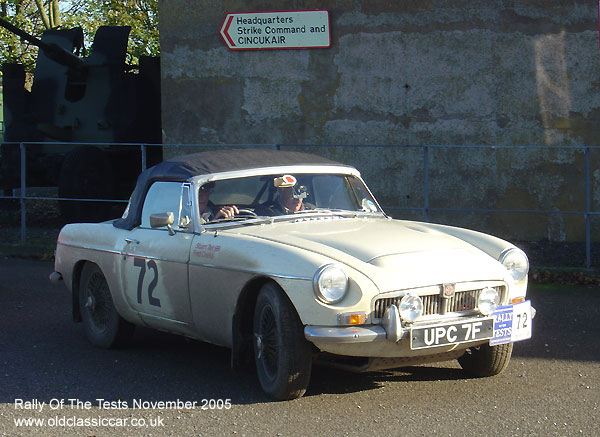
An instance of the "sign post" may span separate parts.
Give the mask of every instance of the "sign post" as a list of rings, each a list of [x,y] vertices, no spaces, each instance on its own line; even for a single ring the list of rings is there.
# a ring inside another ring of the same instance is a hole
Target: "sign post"
[[[328,10],[309,10],[305,11],[282,11],[231,13],[227,14],[221,28],[220,33],[228,48],[232,50],[296,49],[329,48],[331,44],[330,38],[329,15]]]

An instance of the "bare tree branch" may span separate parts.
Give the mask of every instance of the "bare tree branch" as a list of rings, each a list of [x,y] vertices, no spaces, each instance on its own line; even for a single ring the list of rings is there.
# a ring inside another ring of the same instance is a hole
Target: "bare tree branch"
[[[53,21],[52,25],[53,29],[61,26],[61,20],[58,0],[51,0],[50,5],[50,9],[52,12]]]
[[[43,1],[41,0],[35,0],[36,5],[40,15],[42,19],[43,24],[46,29],[52,29],[51,24],[48,16],[45,11]]]

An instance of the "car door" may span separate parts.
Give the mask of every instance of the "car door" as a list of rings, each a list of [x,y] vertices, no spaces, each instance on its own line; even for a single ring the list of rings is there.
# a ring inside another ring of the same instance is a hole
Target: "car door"
[[[130,231],[124,239],[121,254],[121,270],[122,284],[126,299],[129,304],[149,326],[181,333],[189,333],[193,322],[190,306],[188,279],[188,264],[191,244],[193,239],[193,233],[187,232],[191,208],[189,184],[159,181],[152,184],[145,198],[140,226]],[[152,228],[150,224],[150,214],[172,212],[175,218],[172,230],[166,227]]]
[[[207,232],[196,234],[192,245],[189,266],[190,298],[195,317],[196,336],[202,340],[228,347],[232,347],[232,319],[240,292],[253,275],[251,271],[255,268],[252,256],[240,256],[240,252],[244,253],[247,246],[247,239],[233,231],[227,231],[217,225],[207,225]]]

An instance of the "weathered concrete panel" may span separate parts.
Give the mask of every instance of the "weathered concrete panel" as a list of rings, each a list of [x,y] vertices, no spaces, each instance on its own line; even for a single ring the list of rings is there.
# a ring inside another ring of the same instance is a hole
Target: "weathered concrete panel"
[[[333,144],[363,146],[315,150],[359,167],[383,204],[393,208],[418,208],[423,206],[423,150],[419,147],[366,147],[372,145],[502,145],[577,146],[598,144],[600,105],[600,66],[598,62],[597,6],[593,2],[552,0],[444,1],[440,0],[391,2],[382,0],[262,1],[160,0],[164,139],[165,143],[258,144]],[[585,207],[585,158],[583,150],[545,149],[528,150],[430,149],[428,202],[432,208],[457,207],[584,211]],[[281,10],[322,9],[330,10],[332,48],[310,50],[228,51],[218,32],[228,12]],[[432,210],[430,216],[433,220],[464,225],[512,238],[582,241],[585,232],[582,215],[521,215],[440,212]],[[600,152],[590,152],[593,208],[600,210]],[[394,210],[396,215],[419,216],[420,212]]]

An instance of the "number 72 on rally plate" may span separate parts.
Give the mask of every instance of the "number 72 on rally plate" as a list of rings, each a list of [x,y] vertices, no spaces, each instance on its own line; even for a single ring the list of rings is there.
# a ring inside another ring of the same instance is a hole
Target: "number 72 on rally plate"
[[[532,334],[532,322],[533,314],[530,300],[513,305],[498,307],[493,314],[494,322],[494,335],[490,342],[491,346],[524,340],[531,338]]]

